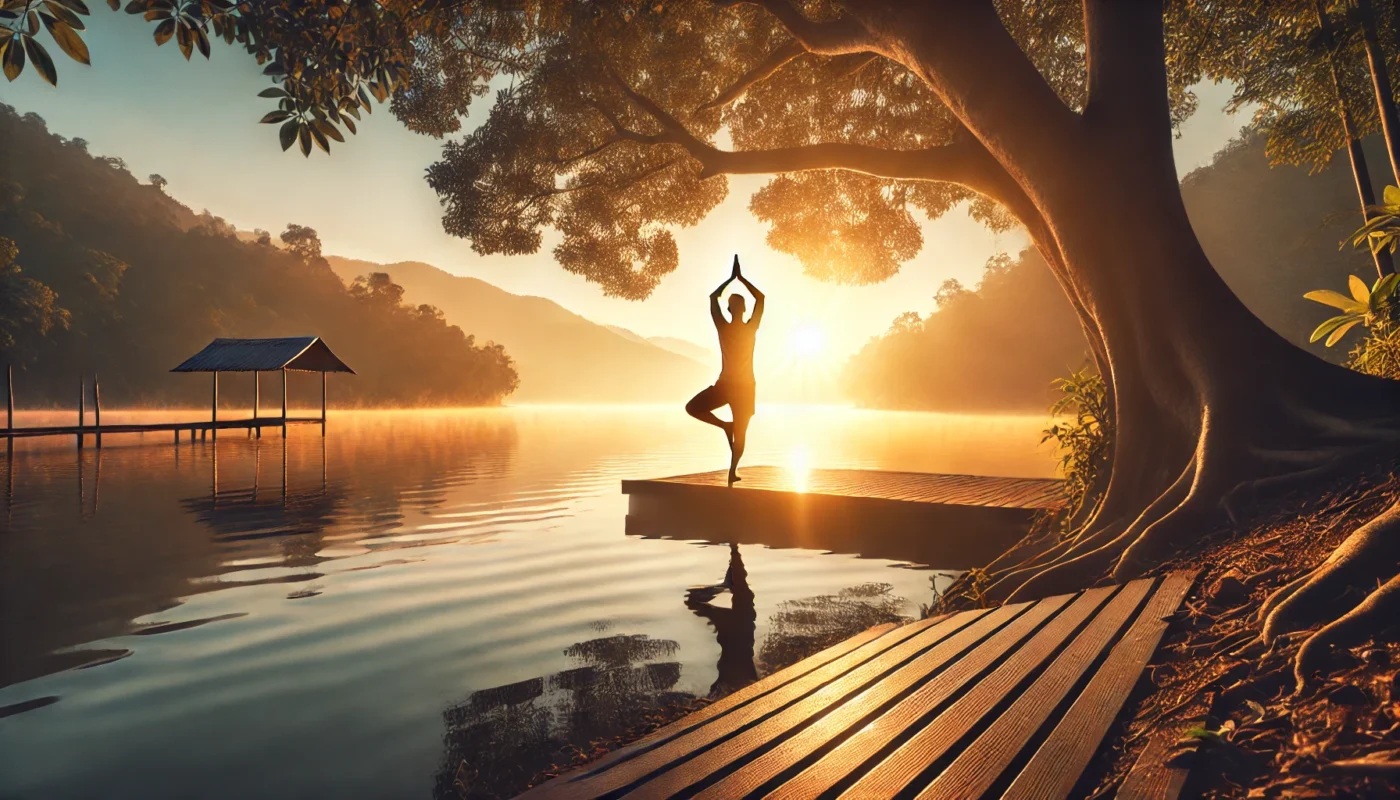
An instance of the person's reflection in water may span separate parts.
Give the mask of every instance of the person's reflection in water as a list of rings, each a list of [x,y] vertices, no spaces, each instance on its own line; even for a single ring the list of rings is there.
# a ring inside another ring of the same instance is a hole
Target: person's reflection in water
[[[723,583],[715,586],[698,587],[688,590],[685,604],[697,615],[707,620],[715,630],[721,651],[717,666],[718,675],[711,687],[710,698],[719,698],[755,682],[758,677],[754,659],[756,614],[753,593],[748,584],[746,572],[738,546],[731,542],[729,566]],[[730,608],[714,605],[712,601],[726,589],[730,594]]]

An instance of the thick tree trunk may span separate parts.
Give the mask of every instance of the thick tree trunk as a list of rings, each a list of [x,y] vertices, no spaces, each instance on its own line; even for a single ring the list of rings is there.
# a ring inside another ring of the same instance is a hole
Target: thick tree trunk
[[[1112,476],[1097,514],[1071,543],[1053,548],[1052,567],[1039,557],[1022,570],[1003,574],[991,593],[992,598],[1039,596],[1078,589],[1100,575],[1134,578],[1225,519],[1227,504],[1238,490],[1317,466],[1317,460],[1368,445],[1374,430],[1354,423],[1400,412],[1400,385],[1372,379],[1318,359],[1285,340],[1252,314],[1225,284],[1202,250],[1187,217],[1173,160],[1160,7],[1091,1],[1087,15],[1090,99],[1082,115],[1068,113],[1010,48],[1015,47],[982,3],[866,20],[886,50],[933,86],[1023,191],[1045,228],[1034,237],[1078,313],[1091,342],[1102,342],[1099,360],[1114,399],[1115,433]],[[986,70],[988,60],[1021,66]]]

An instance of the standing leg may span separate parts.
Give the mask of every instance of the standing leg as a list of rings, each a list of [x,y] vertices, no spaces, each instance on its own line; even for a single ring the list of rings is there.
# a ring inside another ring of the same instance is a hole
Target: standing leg
[[[731,464],[729,472],[729,481],[730,485],[742,479],[736,474],[737,466],[744,452],[746,441],[746,434],[752,414],[741,408],[735,410],[735,419],[733,424],[731,446]]]

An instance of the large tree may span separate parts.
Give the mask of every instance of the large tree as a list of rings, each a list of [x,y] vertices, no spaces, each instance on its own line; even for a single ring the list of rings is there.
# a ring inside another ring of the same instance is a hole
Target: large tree
[[[1077,589],[1106,573],[1121,581],[1141,574],[1262,496],[1394,448],[1400,425],[1400,386],[1326,363],[1293,346],[1253,316],[1213,270],[1186,218],[1173,161],[1172,130],[1195,104],[1186,87],[1263,54],[1218,45],[1241,14],[1268,17],[1278,7],[1295,23],[1307,4],[1236,0],[945,0],[761,0],[730,2],[536,0],[508,3],[426,0],[255,2],[140,0],[133,4],[189,54],[210,27],[266,62],[284,145],[326,146],[373,97],[393,97],[393,110],[410,128],[435,135],[450,134],[493,77],[509,78],[482,125],[449,145],[427,176],[445,204],[444,226],[482,252],[535,253],[548,226],[562,233],[557,260],[618,296],[644,298],[678,262],[672,228],[695,224],[727,195],[727,174],[774,174],[750,202],[775,248],[795,254],[815,276],[857,284],[886,278],[921,249],[915,211],[935,217],[967,200],[974,215],[994,225],[1023,224],[1078,315],[1116,416],[1113,468],[1100,500],[1071,539],[1022,548],[998,564],[993,597],[1027,597]],[[1318,655],[1399,597],[1397,511],[1358,531],[1331,559],[1270,604],[1267,637],[1329,621],[1303,650],[1299,675],[1308,675]],[[1345,589],[1383,585],[1361,604]]]

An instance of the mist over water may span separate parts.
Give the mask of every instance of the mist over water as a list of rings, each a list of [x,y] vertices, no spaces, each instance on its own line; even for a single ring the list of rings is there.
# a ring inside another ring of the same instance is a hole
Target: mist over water
[[[21,440],[3,462],[4,517],[0,521],[0,785],[2,797],[460,796],[459,780],[473,797],[503,793],[576,746],[617,735],[653,708],[708,695],[752,644],[752,672],[761,675],[880,620],[916,616],[931,599],[935,567],[807,551],[740,548],[754,609],[727,616],[727,594],[705,609],[687,605],[686,588],[720,582],[732,564],[728,546],[625,536],[620,480],[719,469],[728,463],[722,436],[673,407],[521,407],[462,411],[333,412],[325,439],[315,426],[294,427],[286,440],[271,430],[260,440],[226,431],[218,440],[174,445],[169,435],[107,436],[104,448],[76,450],[73,439]],[[1043,419],[880,412],[811,407],[759,407],[745,463],[1047,477],[1054,462],[1038,441]],[[104,412],[103,423],[194,416],[197,412]],[[23,425],[51,420],[26,414]]]

